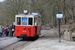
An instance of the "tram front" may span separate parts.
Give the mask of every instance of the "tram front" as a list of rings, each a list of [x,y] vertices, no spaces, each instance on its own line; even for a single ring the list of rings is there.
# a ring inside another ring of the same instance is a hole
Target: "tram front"
[[[32,15],[16,15],[15,20],[16,24],[15,29],[15,36],[19,38],[30,37],[34,37],[34,31],[33,33],[34,29],[34,16]]]

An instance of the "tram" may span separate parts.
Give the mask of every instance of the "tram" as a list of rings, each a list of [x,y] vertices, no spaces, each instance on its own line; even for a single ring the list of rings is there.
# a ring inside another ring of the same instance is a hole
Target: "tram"
[[[24,14],[16,15],[15,18],[15,24],[16,22],[15,29],[15,36],[18,38],[33,37],[37,37],[41,34],[40,30],[41,32],[41,17],[39,15],[35,15],[35,13],[31,13],[33,14]]]

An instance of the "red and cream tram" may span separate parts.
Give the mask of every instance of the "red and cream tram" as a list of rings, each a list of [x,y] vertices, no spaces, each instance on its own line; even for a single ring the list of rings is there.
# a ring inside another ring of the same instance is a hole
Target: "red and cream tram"
[[[33,37],[37,37],[36,36],[40,35],[41,31],[40,33],[41,29],[41,18],[37,15],[27,15],[21,14],[23,15],[16,15],[15,18],[15,24],[16,22],[15,29],[15,36],[18,38]]]

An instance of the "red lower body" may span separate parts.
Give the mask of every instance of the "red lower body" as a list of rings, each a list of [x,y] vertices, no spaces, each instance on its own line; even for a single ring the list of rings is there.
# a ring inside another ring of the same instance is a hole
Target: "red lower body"
[[[15,26],[15,36],[19,37],[23,37],[21,38],[26,37],[33,37],[39,35],[41,30],[41,26]],[[24,29],[24,27],[25,27],[25,28]]]

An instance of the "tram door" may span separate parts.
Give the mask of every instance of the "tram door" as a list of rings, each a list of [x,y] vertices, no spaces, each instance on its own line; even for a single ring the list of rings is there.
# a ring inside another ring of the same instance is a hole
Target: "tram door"
[[[33,36],[33,18],[29,17],[22,17],[22,23],[23,27],[21,28],[25,27],[25,29],[23,29],[23,34],[25,34],[30,37]]]
[[[40,34],[41,26],[41,19],[40,18],[36,18],[34,19],[35,31],[35,35],[39,35]]]

